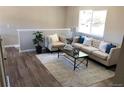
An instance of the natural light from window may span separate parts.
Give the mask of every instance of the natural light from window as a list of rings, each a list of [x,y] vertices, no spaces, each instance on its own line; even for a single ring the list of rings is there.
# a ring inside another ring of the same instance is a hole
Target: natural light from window
[[[87,34],[88,34],[99,37],[103,37],[104,35],[104,31],[106,18],[107,12],[106,10],[100,10],[96,11],[90,10],[81,10],[79,16],[79,32],[81,32]]]

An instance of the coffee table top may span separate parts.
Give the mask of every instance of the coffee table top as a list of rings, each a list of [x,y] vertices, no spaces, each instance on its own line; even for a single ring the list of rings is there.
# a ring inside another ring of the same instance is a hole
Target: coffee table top
[[[87,54],[83,52],[78,49],[74,48],[71,50],[69,50],[62,48],[60,50],[70,56],[74,58],[83,58],[88,57],[88,54]]]

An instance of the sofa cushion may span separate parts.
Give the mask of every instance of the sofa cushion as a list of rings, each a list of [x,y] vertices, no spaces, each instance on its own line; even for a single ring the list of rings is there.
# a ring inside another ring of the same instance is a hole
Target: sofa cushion
[[[94,51],[93,50],[92,55],[94,55],[104,60],[106,60],[108,56],[108,54],[101,51]]]
[[[77,48],[81,49],[79,48],[83,45],[79,43],[72,43],[72,46],[76,48]]]
[[[101,41],[96,39],[92,39],[92,46],[96,48],[100,48],[99,47]]]
[[[59,42],[52,43],[52,47],[55,48],[64,47],[65,45],[65,43],[58,41]]]
[[[80,48],[81,50],[87,53],[92,53],[94,51],[100,50],[96,48],[95,47],[82,45]]]
[[[73,43],[72,46],[76,48],[81,49],[81,51],[83,51],[87,53],[91,53],[91,52],[99,50],[99,49],[96,48],[91,46],[87,46],[79,43]]]

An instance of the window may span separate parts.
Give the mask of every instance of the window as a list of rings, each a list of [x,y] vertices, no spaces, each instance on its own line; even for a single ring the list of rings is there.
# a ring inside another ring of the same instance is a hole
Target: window
[[[99,37],[103,37],[104,33],[105,23],[107,11],[105,10],[100,11],[86,10],[81,10],[79,16],[79,32],[84,32],[82,33],[88,34]]]

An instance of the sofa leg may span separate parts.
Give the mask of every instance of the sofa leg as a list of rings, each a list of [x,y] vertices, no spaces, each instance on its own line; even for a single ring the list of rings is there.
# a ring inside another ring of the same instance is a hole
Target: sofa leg
[[[109,67],[105,66],[106,69],[109,69]]]
[[[111,67],[105,66],[105,67],[108,71],[110,68]]]
[[[106,65],[106,69],[109,70],[115,71],[116,69],[116,65],[112,65],[114,66],[112,66],[107,67]]]

